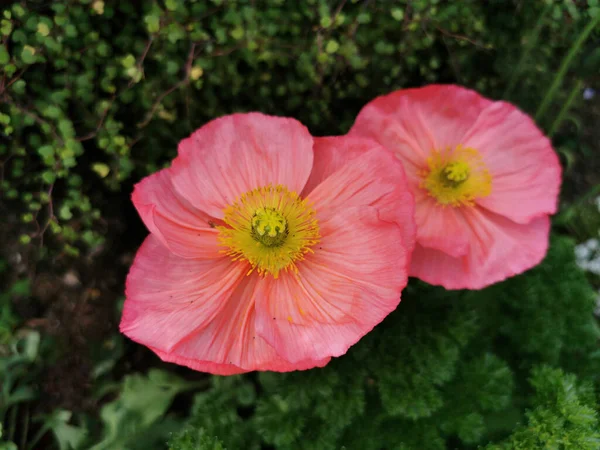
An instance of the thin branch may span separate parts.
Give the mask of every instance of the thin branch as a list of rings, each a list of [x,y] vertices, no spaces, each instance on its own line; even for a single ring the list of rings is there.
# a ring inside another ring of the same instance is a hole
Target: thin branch
[[[102,127],[107,116],[117,97],[121,95],[129,89],[135,84],[135,80],[131,79],[126,87],[120,92],[112,95],[107,106],[104,110],[96,127],[93,131],[82,137],[75,139],[80,142],[92,139],[97,135]],[[147,56],[151,46],[154,40],[154,36],[151,36],[146,45],[141,55],[136,64],[139,71],[143,71],[143,63]]]
[[[487,49],[487,47],[483,44],[472,39],[466,36],[453,33],[450,32],[441,28],[442,27],[436,27],[437,30],[443,34],[447,36],[451,37],[455,39],[466,41],[478,47],[485,49]]]
[[[32,118],[41,126],[48,126],[54,138],[62,144],[60,145],[64,145],[64,142],[57,132],[53,125],[48,121],[42,118],[30,110],[13,101],[10,97],[6,96],[4,97],[6,102],[13,106],[21,112],[26,115]]]
[[[145,128],[152,119],[156,110],[163,100],[167,96],[182,86],[189,84],[189,77],[195,56],[196,43],[193,43],[190,49],[185,67],[184,73],[184,77],[178,82],[160,95],[158,97],[153,104],[149,112],[146,117],[142,122],[138,124],[138,128]]]
[[[49,187],[47,193],[49,198],[48,209],[48,218],[43,228],[37,232],[35,236],[40,238],[40,243],[39,245],[41,249],[43,246],[43,241],[44,235],[49,226],[52,221],[56,219],[54,215],[53,204],[52,193],[54,186],[53,182]]]

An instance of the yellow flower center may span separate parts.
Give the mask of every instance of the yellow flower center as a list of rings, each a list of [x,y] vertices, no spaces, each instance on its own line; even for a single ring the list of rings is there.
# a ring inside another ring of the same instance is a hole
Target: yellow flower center
[[[435,149],[427,160],[428,168],[421,172],[422,179],[420,187],[424,189],[442,205],[459,206],[472,206],[475,199],[488,196],[491,192],[492,178],[478,151],[474,149],[459,145],[454,148],[450,148],[439,151]]]
[[[287,226],[287,221],[281,212],[274,208],[266,207],[257,209],[251,221],[252,237],[258,242],[268,247],[280,246],[289,234]]]
[[[280,185],[275,186],[269,185],[246,192],[239,199],[224,210],[224,226],[218,226],[219,234],[218,239],[221,245],[226,248],[222,251],[236,260],[245,259],[251,264],[250,274],[255,270],[261,275],[271,274],[276,279],[281,270],[297,271],[296,262],[302,260],[305,254],[312,251],[311,247],[317,243],[320,237],[318,225],[314,210],[295,193]]]

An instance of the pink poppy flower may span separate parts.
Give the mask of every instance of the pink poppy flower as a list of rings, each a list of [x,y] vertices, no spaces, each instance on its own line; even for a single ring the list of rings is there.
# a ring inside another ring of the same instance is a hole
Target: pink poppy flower
[[[529,117],[512,105],[501,101],[491,101],[468,89],[450,85],[431,85],[423,88],[401,90],[376,98],[364,107],[357,118],[350,135],[373,138],[392,151],[403,162],[409,184],[415,196],[417,239],[409,274],[430,283],[452,289],[478,289],[520,273],[538,264],[546,254],[550,227],[549,215],[556,211],[561,175],[559,161],[548,140]]]
[[[216,374],[233,374],[256,370],[289,371],[323,366],[333,357],[341,355],[399,305],[401,289],[406,285],[409,260],[414,244],[415,233],[413,197],[407,187],[402,166],[393,155],[373,141],[344,137],[313,139],[305,127],[295,120],[252,113],[231,115],[212,121],[181,142],[172,166],[142,180],[135,188],[132,199],[150,233],[139,250],[127,279],[125,304],[120,328],[125,335],[153,350],[161,359]]]

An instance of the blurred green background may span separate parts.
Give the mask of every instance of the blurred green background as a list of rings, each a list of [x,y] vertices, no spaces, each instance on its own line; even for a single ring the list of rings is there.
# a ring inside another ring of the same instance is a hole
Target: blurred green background
[[[118,450],[373,449],[600,449],[600,353],[597,309],[600,281],[600,147],[600,65],[599,0],[580,0],[211,0],[183,1],[21,0],[0,6],[0,449]],[[411,280],[399,308],[347,353],[324,368],[298,373],[214,377],[162,362],[149,351],[117,333],[125,276],[137,248],[147,233],[129,200],[134,182],[170,163],[179,141],[209,120],[222,114],[254,110],[299,118],[316,136],[346,133],[359,109],[374,96],[400,88],[435,83],[463,84],[491,98],[509,100],[533,116],[552,139],[565,170],[560,213],[555,216],[550,254],[537,269],[479,292],[448,292]]]

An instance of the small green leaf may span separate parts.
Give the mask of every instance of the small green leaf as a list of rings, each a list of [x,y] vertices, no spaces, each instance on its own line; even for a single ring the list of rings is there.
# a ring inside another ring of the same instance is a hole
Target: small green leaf
[[[32,64],[35,62],[36,58],[35,59],[36,50],[33,46],[25,45],[21,53],[21,60],[26,64]]]
[[[37,25],[37,33],[44,37],[48,36],[50,32],[50,28],[49,27],[46,23],[40,22]]]
[[[243,38],[245,33],[243,28],[241,27],[235,27],[230,33],[230,34],[235,40],[239,40]]]
[[[394,19],[398,21],[399,21],[403,20],[404,16],[404,13],[402,9],[400,8],[395,8],[391,10],[391,14]]]
[[[54,156],[54,150],[52,146],[48,145],[45,145],[37,149],[39,155],[43,158],[49,158]]]
[[[146,24],[148,32],[153,33],[158,32],[160,28],[160,19],[158,16],[154,15],[148,15],[146,16],[145,16],[144,20]]]
[[[70,220],[73,216],[73,215],[69,206],[65,204],[63,204],[60,208],[59,213],[59,217],[64,220]]]
[[[93,171],[97,173],[100,178],[104,178],[108,175],[110,171],[110,167],[107,165],[103,163],[93,163],[91,167]]]
[[[331,40],[330,39],[326,45],[325,50],[325,51],[330,54],[336,53],[340,47],[338,42],[336,40],[332,39]]]
[[[4,45],[0,45],[0,64],[2,65],[7,64],[10,60],[10,56],[5,46]]]
[[[54,172],[50,171],[46,171],[42,173],[42,179],[45,183],[50,184],[54,183],[55,179],[56,181],[56,176]]]
[[[136,61],[135,57],[131,54],[130,54],[123,58],[122,57],[121,64],[122,64],[124,68],[129,69],[129,68],[133,68],[136,62]]]

